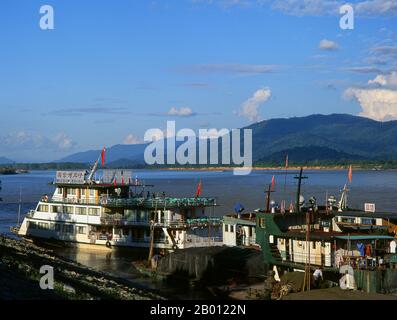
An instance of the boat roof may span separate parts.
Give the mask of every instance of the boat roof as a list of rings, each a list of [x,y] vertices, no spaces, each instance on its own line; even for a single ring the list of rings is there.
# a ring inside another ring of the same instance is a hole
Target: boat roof
[[[367,212],[360,210],[349,210],[345,211],[332,213],[336,216],[344,216],[359,217],[378,218],[388,219],[397,220],[397,213],[387,212]]]
[[[243,213],[245,214],[240,214],[240,218],[237,214],[233,214],[225,215],[223,217],[224,221],[229,222],[229,221],[235,223],[244,225],[248,225],[255,226],[256,224],[256,214],[254,213]]]
[[[354,235],[350,235],[347,233],[343,233],[335,231],[328,232],[320,231],[311,231],[310,234],[310,240],[322,240],[329,239],[352,240],[373,240],[386,239],[391,240],[395,238],[393,236],[381,235],[377,235],[359,234],[355,233]],[[284,235],[288,238],[300,238],[304,240],[306,237],[306,232],[290,230]]]
[[[395,238],[393,236],[381,235],[347,235],[342,236],[336,236],[335,238],[339,239],[348,240],[370,240],[387,239],[391,240]]]

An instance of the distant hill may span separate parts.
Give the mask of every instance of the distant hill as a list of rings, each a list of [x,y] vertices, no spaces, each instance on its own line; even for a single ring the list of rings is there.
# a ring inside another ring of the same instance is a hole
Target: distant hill
[[[5,157],[0,157],[0,165],[5,164],[12,164],[15,162]]]
[[[361,117],[343,114],[333,114],[331,115],[315,115],[285,119],[275,119],[263,121],[249,126],[253,131],[253,139],[254,161],[263,161],[285,158],[285,154],[291,154],[290,159],[298,158],[302,160],[332,160],[341,158],[355,160],[390,160],[397,159],[397,121],[381,122]]]
[[[253,130],[253,159],[255,164],[268,162],[277,163],[283,163],[287,153],[291,162],[306,162],[352,160],[381,160],[386,161],[397,160],[397,121],[380,122],[361,117],[343,114],[334,114],[330,115],[314,115],[303,117],[297,117],[285,119],[276,119],[266,120],[246,127]],[[107,163],[125,166],[144,165],[143,156],[146,145],[116,145],[107,149]],[[59,161],[63,162],[93,163],[98,156],[101,150],[92,150],[71,155]]]
[[[142,144],[137,145],[116,145],[106,149],[106,163],[110,163],[122,160],[136,163],[143,162],[143,156],[146,145]],[[84,152],[76,153],[61,159],[57,162],[85,163],[93,163],[99,156],[102,150],[92,150]]]

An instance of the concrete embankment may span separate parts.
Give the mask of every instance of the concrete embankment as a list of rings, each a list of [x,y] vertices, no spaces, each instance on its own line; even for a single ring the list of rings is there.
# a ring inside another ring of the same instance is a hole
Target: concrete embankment
[[[179,250],[172,253],[159,260],[157,270],[160,273],[168,275],[168,279],[176,278],[177,282],[182,283],[183,279],[188,280],[194,280],[204,284],[224,284],[231,280],[247,283],[252,282],[263,281],[265,274],[262,252],[254,249],[221,246],[223,247],[190,248],[183,250]]]
[[[123,300],[140,300],[165,299],[156,293],[148,290],[133,287],[127,280],[115,277],[103,272],[99,272],[79,264],[73,261],[55,255],[50,250],[44,249],[24,240],[16,240],[0,235],[0,299],[58,299],[91,300],[103,299],[110,300],[116,299]],[[40,268],[45,265],[53,267],[54,273],[54,290],[41,290],[39,282],[43,274],[40,274]]]

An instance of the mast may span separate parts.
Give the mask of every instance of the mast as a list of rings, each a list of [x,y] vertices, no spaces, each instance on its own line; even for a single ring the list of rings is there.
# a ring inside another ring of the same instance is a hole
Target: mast
[[[304,281],[302,291],[306,291],[304,290],[310,291],[311,279],[311,273],[310,244],[310,218],[311,212],[310,210],[306,212],[306,247],[305,272]]]
[[[153,257],[154,245],[154,235],[155,227],[157,216],[157,199],[155,199],[155,210],[153,220],[150,225],[150,244],[148,260],[148,265],[150,265]]]
[[[265,211],[266,213],[270,213],[270,196],[272,192],[275,192],[273,191],[272,190],[272,186],[273,185],[269,184],[268,189],[265,191],[266,195],[266,207]]]
[[[20,224],[20,220],[21,210],[22,192],[22,189],[20,186],[20,192],[19,203],[18,214],[17,225],[19,228]]]
[[[92,179],[97,169],[101,156],[101,153],[98,158],[94,164],[89,175],[87,179],[88,182],[92,182]]]
[[[300,213],[300,204],[299,206],[300,201],[301,189],[302,180],[304,179],[308,179],[308,177],[307,176],[303,176],[303,167],[301,167],[300,170],[299,176],[293,178],[298,180],[298,184],[296,198],[296,212]]]
[[[350,190],[347,188],[347,184],[345,184],[343,189],[342,190],[341,198],[340,199],[339,203],[339,207],[338,211],[341,212],[345,209],[347,209],[347,192]]]

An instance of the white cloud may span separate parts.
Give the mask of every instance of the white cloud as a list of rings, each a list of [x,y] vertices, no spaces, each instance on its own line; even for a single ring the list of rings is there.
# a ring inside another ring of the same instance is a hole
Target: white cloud
[[[369,80],[368,83],[369,85],[374,84],[381,86],[388,87],[397,87],[397,72],[395,71],[394,71],[387,75],[377,75],[373,80]]]
[[[335,42],[330,40],[324,39],[322,40],[321,40],[318,46],[319,49],[329,51],[333,51],[338,49],[339,47],[339,45]]]
[[[397,91],[388,89],[381,88],[375,89],[368,89],[350,88],[345,91],[345,97],[350,98],[355,98],[361,106],[362,110],[360,114],[362,116],[377,120],[384,121],[390,120],[397,119]]]
[[[22,130],[21,131],[11,132],[3,136],[0,136],[0,153],[7,155],[11,159],[23,162],[36,161],[50,161],[56,157],[63,156],[66,152],[70,152],[77,144],[63,132],[56,134],[52,137],[48,137],[36,132],[30,132]]]
[[[260,105],[266,102],[271,96],[271,91],[269,88],[265,87],[265,88],[260,89],[255,92],[252,97],[251,97],[242,104],[240,110],[239,115],[245,117],[251,121],[258,122],[260,119],[259,113],[258,109]]]
[[[171,116],[187,117],[195,115],[195,114],[191,108],[185,107],[181,107],[180,109],[173,107],[166,113]]]
[[[274,0],[272,5],[274,9],[278,10],[290,15],[301,16],[309,15],[311,16],[334,15],[339,14],[339,8],[342,3],[341,1],[329,0]]]
[[[53,140],[54,142],[58,147],[60,149],[66,150],[71,148],[73,145],[74,144],[72,140],[64,133],[59,133],[58,136],[57,134]]]
[[[143,140],[142,140],[138,137],[130,133],[124,138],[123,143],[123,144],[130,145],[140,144],[143,143]]]
[[[190,0],[194,3],[209,4],[214,4],[226,9],[232,7],[249,7],[254,8],[260,6],[266,6],[270,5],[273,9],[289,15],[300,16],[325,16],[329,15],[338,16],[340,7],[350,1],[342,0]],[[354,9],[357,16],[397,16],[397,1],[393,0],[356,0],[350,2]]]
[[[354,7],[357,13],[358,14],[364,16],[372,16],[383,15],[390,16],[397,15],[397,1],[395,0],[368,0],[366,1],[362,1],[357,3]]]
[[[278,66],[274,65],[258,64],[257,65],[253,64],[202,64],[198,65],[193,65],[182,67],[177,70],[185,72],[204,73],[221,73],[242,74],[257,74],[268,73],[273,72],[277,70]]]

